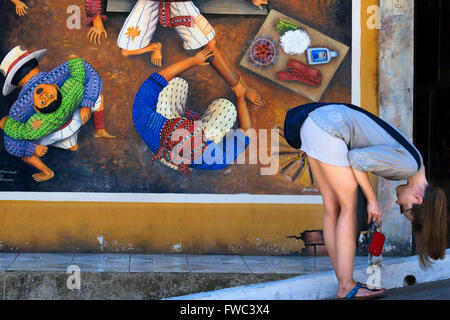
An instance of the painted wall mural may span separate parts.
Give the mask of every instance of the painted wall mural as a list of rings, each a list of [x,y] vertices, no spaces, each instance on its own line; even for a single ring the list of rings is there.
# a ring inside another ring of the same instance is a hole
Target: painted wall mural
[[[143,0],[23,0],[1,1],[0,78],[0,191],[47,192],[223,194],[278,195],[317,195],[304,154],[288,146],[283,137],[284,116],[291,107],[311,102],[351,102],[351,78],[352,8],[349,0],[270,0],[216,0],[167,2]]]

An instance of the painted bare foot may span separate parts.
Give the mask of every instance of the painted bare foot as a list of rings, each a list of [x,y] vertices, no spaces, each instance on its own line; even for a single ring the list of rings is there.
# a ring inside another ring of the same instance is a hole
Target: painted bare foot
[[[32,175],[33,179],[37,182],[42,182],[47,181],[53,178],[54,176],[54,172],[50,170],[49,171],[37,173],[37,174]]]
[[[151,63],[159,67],[163,66],[162,65],[162,52],[161,47],[162,49],[162,45],[160,42],[156,42],[155,45],[156,48],[154,50],[151,57]]]
[[[246,93],[246,100],[257,106],[262,106],[263,102],[261,95],[254,89],[248,87]]]
[[[98,129],[100,130],[96,130],[94,134],[94,138],[100,139],[98,138],[111,139],[115,138],[117,137],[110,134],[105,130],[107,129]]]
[[[78,150],[79,146],[80,145],[76,144],[68,150],[70,150],[70,151],[74,152]]]

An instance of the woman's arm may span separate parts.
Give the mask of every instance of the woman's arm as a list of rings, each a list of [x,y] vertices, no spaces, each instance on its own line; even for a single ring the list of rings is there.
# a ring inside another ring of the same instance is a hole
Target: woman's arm
[[[368,212],[368,224],[372,220],[378,223],[381,227],[382,214],[381,210],[380,210],[375,191],[369,179],[368,173],[356,170],[355,168],[351,167],[354,175],[366,198],[368,202],[367,208]]]
[[[348,158],[351,166],[357,170],[364,172],[370,172],[378,176],[380,176],[389,180],[404,180],[416,174],[419,169],[417,162],[407,150],[403,146],[399,145],[390,146],[388,145],[376,145],[364,148],[354,148],[348,152]]]

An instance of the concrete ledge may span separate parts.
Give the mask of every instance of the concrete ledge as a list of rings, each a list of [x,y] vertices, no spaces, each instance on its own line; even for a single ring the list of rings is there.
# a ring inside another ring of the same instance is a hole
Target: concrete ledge
[[[307,300],[330,299],[335,297],[337,286],[337,281],[333,271],[329,271],[307,276],[301,276],[279,281],[244,286],[172,298],[169,300]],[[380,271],[381,286],[387,289],[402,287],[405,276],[412,275],[416,277],[417,283],[421,283],[446,279],[450,279],[450,250],[447,250],[445,260],[440,260],[435,262],[430,270],[425,271],[420,268],[417,256],[392,259],[384,263]],[[355,280],[366,283],[369,278],[374,275],[373,271],[369,274],[367,267],[359,267],[355,268]]]
[[[239,0],[196,0],[195,4],[203,14],[207,14],[248,15],[268,15],[269,9],[267,5],[262,5],[263,9],[262,11],[257,7],[249,3]],[[109,0],[107,4],[107,12],[131,12],[136,3],[136,0],[133,1],[129,0]]]
[[[405,287],[393,289],[388,292],[387,296],[382,298],[382,300],[450,300],[450,279],[446,279],[448,280],[443,280],[423,283],[412,286]]]
[[[81,272],[81,289],[68,289],[67,284],[69,274],[61,272],[19,271],[0,272],[0,300],[157,300],[169,297],[189,294],[197,292],[220,289],[235,286],[241,286],[246,284],[264,282],[284,279],[293,275],[265,274],[205,274],[183,273],[135,273],[113,272]]]

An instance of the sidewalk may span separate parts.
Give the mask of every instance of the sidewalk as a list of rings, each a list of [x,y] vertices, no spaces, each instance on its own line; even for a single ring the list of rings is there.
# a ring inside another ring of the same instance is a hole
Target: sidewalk
[[[331,299],[335,296],[337,285],[337,281],[333,271],[324,271],[319,273],[302,276],[298,276],[276,281],[249,285],[182,296],[174,297],[168,300],[312,300]],[[354,274],[355,280],[366,284],[371,279],[376,280],[378,277],[381,286],[387,289],[391,289],[403,287],[404,277],[408,275],[415,276],[417,284],[450,279],[450,248],[446,252],[446,257],[442,260],[435,261],[429,270],[424,270],[420,268],[417,256],[384,258],[381,269],[367,268],[367,264],[358,266],[355,262]]]
[[[41,253],[0,253],[0,300],[25,299],[61,300],[80,299],[86,300],[105,299],[110,300],[119,299],[156,300],[261,283],[276,281],[304,275],[318,274],[332,270],[331,263],[328,257],[270,256],[210,255],[193,255],[171,254],[154,255],[146,254],[90,254],[68,253],[55,254]],[[68,290],[67,283],[69,276],[66,269],[73,264],[80,268],[81,290]],[[357,264],[367,264],[367,257],[357,258]]]
[[[0,253],[0,284],[3,288],[0,299],[134,299],[205,300],[280,300],[329,299],[334,297],[337,284],[329,257],[274,256],[206,255],[161,254],[163,255],[137,254],[23,253]],[[436,262],[431,270],[425,271],[419,268],[417,257],[384,257],[380,275],[381,285],[387,289],[403,287],[403,278],[407,275],[415,275],[418,284],[450,278],[450,251],[448,249],[445,260]],[[368,273],[368,257],[355,257],[355,279],[364,283],[376,273]],[[81,283],[81,290],[70,290],[67,285],[68,277],[67,268],[74,265],[80,267]]]
[[[305,275],[332,270],[331,260],[327,257],[277,256],[252,256],[230,255],[191,255],[169,254],[156,255],[142,254],[111,254],[33,253],[0,253],[0,271],[42,271],[65,272],[70,265],[76,265],[84,272],[124,272],[139,273],[143,272],[158,273],[226,273],[249,274],[280,274]],[[367,257],[355,257],[355,266],[367,266]],[[394,258],[385,258],[386,261]]]
[[[381,299],[384,300],[450,300],[450,279],[445,280],[436,281],[419,284],[412,286],[393,289],[387,292],[387,296]]]

